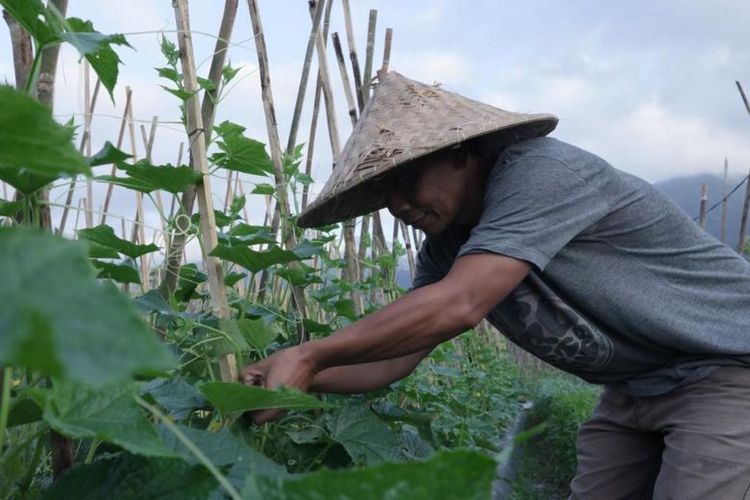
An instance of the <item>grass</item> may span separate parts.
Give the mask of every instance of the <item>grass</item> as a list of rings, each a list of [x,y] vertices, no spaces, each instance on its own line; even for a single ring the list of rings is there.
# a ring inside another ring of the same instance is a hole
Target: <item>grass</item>
[[[544,424],[544,431],[522,444],[518,454],[519,460],[512,496],[512,500],[545,500],[566,499],[569,494],[569,484],[575,473],[576,465],[575,439],[579,427],[590,415],[597,401],[600,389],[568,376],[557,375],[546,377],[540,380],[533,397],[534,405],[529,411],[527,429]]]

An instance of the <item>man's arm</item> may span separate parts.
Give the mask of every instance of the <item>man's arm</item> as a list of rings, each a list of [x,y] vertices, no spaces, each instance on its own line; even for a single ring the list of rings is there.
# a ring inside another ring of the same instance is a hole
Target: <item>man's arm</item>
[[[337,366],[324,369],[315,375],[309,387],[311,391],[318,392],[347,394],[354,394],[372,391],[380,389],[411,374],[424,357],[428,355],[431,349],[392,359],[353,365]]]
[[[266,387],[273,388],[280,385],[308,390],[316,374],[327,368],[378,361],[406,356],[435,346],[476,325],[523,280],[531,267],[527,262],[495,254],[483,253],[464,256],[457,259],[449,273],[441,281],[418,289],[326,338],[312,341],[278,352],[267,359],[243,369],[243,380],[247,383],[261,383]],[[278,416],[278,411],[261,411],[254,415],[256,422],[264,422]]]

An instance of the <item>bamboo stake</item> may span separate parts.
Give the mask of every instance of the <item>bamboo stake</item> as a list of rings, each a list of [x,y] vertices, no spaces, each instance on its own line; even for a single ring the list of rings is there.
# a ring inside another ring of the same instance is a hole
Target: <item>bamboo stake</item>
[[[746,181],[746,190],[742,213],[741,220],[738,248],[738,252],[742,255],[744,250],[747,236],[748,218],[748,213],[750,209],[750,173],[749,171]]]
[[[349,55],[352,68],[352,74],[358,105],[360,112],[364,107],[365,101],[363,97],[362,88],[362,79],[360,71],[360,67],[357,54],[349,0],[342,0],[343,9],[347,39],[347,43],[349,48]]]
[[[207,148],[210,140],[215,114],[215,100],[220,88],[222,72],[226,57],[227,47],[231,37],[238,7],[238,0],[226,0],[221,23],[209,72],[209,79],[214,86],[214,90],[205,92],[201,109],[202,122],[205,128],[203,134]],[[185,217],[178,216],[176,221],[177,231],[167,246],[169,250],[164,278],[159,288],[163,296],[168,297],[175,291],[184,252],[184,248],[187,241],[190,216],[192,215],[196,192],[195,187],[189,186],[183,193],[180,206],[180,214]],[[190,165],[196,168],[191,158]],[[180,150],[180,159],[182,154],[182,144]]]
[[[706,222],[707,195],[707,187],[704,182],[701,186],[700,204],[699,215],[699,224],[701,228],[705,230]]]
[[[357,119],[358,119],[354,97],[352,93],[351,85],[346,68],[346,64],[344,60],[343,53],[338,33],[332,33],[332,39],[336,58],[341,76],[345,96],[348,108],[348,113],[353,126],[356,125]]]
[[[16,89],[22,91],[25,89],[33,59],[33,47],[31,37],[26,31],[15,19],[10,13],[3,9],[3,16],[9,30],[10,34],[13,58]]]
[[[365,268],[362,264],[367,257],[367,252],[368,244],[370,239],[369,234],[369,224],[371,217],[366,215],[361,218],[360,238],[358,255],[359,271],[359,275],[358,277],[360,282],[364,281]]]
[[[389,69],[391,50],[393,31],[391,27],[386,29],[385,39],[383,61],[381,71],[385,74]]]
[[[87,94],[85,100],[84,130],[79,147],[79,152],[83,153],[86,150],[90,156],[90,143],[91,145],[90,134],[91,120],[95,108],[100,87],[100,81],[97,79],[94,89],[93,96],[89,99]],[[69,211],[72,204],[72,200],[77,180],[74,176],[69,185],[68,191],[64,205],[59,228],[58,233],[63,235]],[[86,178],[87,194],[86,198],[88,204],[88,199],[92,196],[91,179]],[[89,210],[87,206],[86,214],[93,214],[93,209]],[[89,225],[87,219],[87,228],[94,224]]]
[[[287,145],[286,150],[287,154],[291,154],[294,150],[298,128],[304,102],[305,95],[308,82],[313,52],[323,13],[325,0],[316,1],[311,2],[311,8],[313,8],[313,20],[307,46],[297,94]]]
[[[727,219],[728,202],[727,198],[728,194],[728,160],[725,156],[724,163],[723,188],[722,201],[721,219],[720,228],[720,241],[725,243],[726,239]]]
[[[377,10],[370,10],[369,15],[366,52],[362,89],[362,96],[365,103],[369,99],[372,75],[372,71],[374,56],[374,50],[377,16]]]
[[[398,222],[401,227],[401,233],[402,233],[406,250],[409,267],[412,280],[415,278],[416,266],[415,259],[411,242],[409,235],[408,229],[405,223],[399,220]]]
[[[198,86],[191,37],[187,0],[173,0],[183,76],[184,89],[194,94],[185,102],[185,110],[191,155],[195,169],[203,175],[203,181],[195,189],[198,200],[200,214],[203,258],[207,274],[213,314],[218,318],[227,318],[230,314],[226,298],[226,292],[221,261],[209,254],[218,244],[213,208],[213,203],[206,149],[206,137],[198,94]],[[224,382],[237,380],[238,376],[234,354],[226,354],[219,359],[221,378]]]
[[[145,215],[143,199],[143,193],[135,191],[136,205],[136,211],[132,228],[132,234],[131,239],[134,243],[139,242],[146,245],[145,230]],[[128,118],[128,130],[131,147],[132,160],[137,161],[137,149],[135,135],[135,128],[131,105],[129,109]],[[141,281],[144,292],[148,291],[150,288],[148,261],[147,255],[144,255],[139,258],[140,264]]]
[[[321,72],[319,68],[316,84],[311,122],[307,147],[305,169],[305,173],[310,177],[312,170],[312,164],[315,142],[317,126],[319,115],[322,87]],[[330,23],[330,17],[333,3],[332,0],[326,4],[326,9],[323,24],[323,38],[326,39],[328,35],[328,31]],[[309,184],[303,185],[302,201],[301,205],[303,210],[307,207],[309,194]]]
[[[273,98],[265,39],[259,12],[256,0],[247,0],[253,32],[255,37],[256,51],[258,59],[259,72],[263,105],[266,125],[269,138],[269,147],[274,168],[274,176],[277,187],[277,196],[280,218],[284,220],[281,226],[281,234],[286,247],[290,250],[296,246],[294,230],[288,226],[289,205],[288,201],[286,180],[283,168],[282,158]],[[296,309],[305,319],[306,313],[306,303],[303,289],[298,286],[292,286],[292,292]],[[297,325],[299,343],[307,341],[307,335],[301,321]]]
[[[127,121],[127,117],[130,112],[132,95],[132,89],[128,86],[126,86],[126,100],[117,140],[116,147],[121,150]],[[114,185],[112,183],[108,183],[100,221],[100,225],[105,224],[108,213],[111,198]],[[112,177],[116,172],[116,167],[113,163],[110,174]]]

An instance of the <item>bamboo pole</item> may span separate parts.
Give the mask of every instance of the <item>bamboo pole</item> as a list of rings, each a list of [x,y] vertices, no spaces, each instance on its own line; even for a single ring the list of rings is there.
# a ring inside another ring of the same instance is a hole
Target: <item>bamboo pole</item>
[[[324,10],[325,0],[320,0],[316,2],[313,0],[310,5],[313,10],[313,20],[307,46],[296,99],[286,150],[287,154],[291,154],[296,144],[296,139],[307,87],[314,48]]]
[[[187,91],[194,94],[185,102],[185,110],[191,155],[195,169],[202,174],[203,180],[195,189],[200,211],[203,258],[207,276],[213,314],[219,319],[229,317],[230,313],[227,303],[225,286],[221,262],[218,258],[210,256],[209,252],[217,246],[218,242],[213,207],[213,203],[206,148],[206,137],[198,94],[198,85],[191,36],[187,0],[173,0],[183,76],[183,85]],[[238,376],[235,357],[232,353],[219,358],[221,377],[223,381],[237,380]]]
[[[706,224],[706,217],[707,199],[708,201],[707,194],[707,187],[704,182],[701,186],[700,204],[699,217],[699,224],[701,228],[705,230]]]
[[[85,104],[84,129],[79,146],[79,152],[83,153],[87,149],[90,156],[90,136],[91,118],[95,108],[100,87],[100,82],[98,79],[94,87],[93,95],[90,99],[86,95]],[[69,211],[71,207],[75,188],[78,177],[73,177],[69,185],[58,231],[59,234],[63,234],[65,229]],[[90,197],[91,183],[91,179],[86,179],[87,189],[87,204]],[[92,210],[87,210],[88,213],[93,213]],[[87,227],[91,227],[89,224]]]
[[[374,58],[374,50],[377,16],[377,10],[372,9],[369,13],[369,17],[367,37],[366,54],[363,78],[362,91],[362,96],[365,103],[369,99],[372,75],[373,62]]]
[[[306,154],[305,171],[306,175],[310,176],[312,171],[312,163],[316,136],[317,126],[319,115],[322,87],[321,71],[318,68],[318,76],[316,80],[316,85],[314,98],[312,115]],[[330,23],[330,17],[333,3],[332,0],[326,4],[323,26],[323,38],[326,39],[328,35],[328,31]],[[301,205],[303,210],[307,207],[309,194],[309,184],[303,186],[302,200]]]
[[[11,42],[15,81],[16,90],[22,91],[25,89],[33,59],[33,47],[31,37],[9,12],[3,9],[3,16],[9,30]]]
[[[131,241],[134,243],[139,242],[146,245],[145,230],[145,215],[143,199],[143,192],[135,191],[136,207],[136,211],[132,228],[132,232]],[[134,161],[137,161],[137,144],[135,136],[135,128],[131,105],[129,109],[128,118],[128,131],[131,148],[131,154]],[[144,292],[150,290],[150,285],[148,263],[148,258],[146,254],[139,258],[140,264],[140,270],[142,286]]]
[[[362,79],[358,57],[357,53],[350,7],[349,0],[342,0],[342,2],[349,53],[350,61],[352,68],[352,76],[354,84],[356,97],[360,111],[364,108],[365,101],[363,97],[362,88]]]
[[[225,63],[227,47],[231,37],[238,7],[238,0],[226,0],[209,73],[209,79],[214,87],[214,91],[205,91],[201,111],[202,122],[205,128],[203,135],[207,149],[210,140],[215,114],[215,100],[220,89],[222,72]],[[196,188],[190,185],[183,193],[181,201],[179,214],[176,220],[177,231],[166,246],[170,249],[168,253],[164,278],[159,287],[163,296],[168,297],[172,295],[176,287],[184,252],[184,248],[187,241],[189,226],[196,194]],[[182,144],[179,151],[178,166],[182,155]],[[196,168],[191,158],[190,163],[191,167]]]
[[[386,30],[384,47],[383,62],[380,70],[384,73],[388,72],[389,68],[391,52],[393,29],[388,27]]]
[[[721,214],[720,231],[720,241],[725,243],[726,239],[727,220],[728,202],[727,198],[728,194],[728,160],[725,156],[724,163],[723,185],[722,204]]]
[[[346,68],[346,64],[343,56],[343,52],[338,34],[334,32],[332,35],[332,39],[336,58],[341,76],[345,96],[348,108],[348,113],[353,127],[356,123],[358,118],[356,108],[355,100],[352,91],[351,85]]]
[[[128,86],[126,86],[126,96],[125,107],[121,121],[116,147],[121,150],[127,122],[127,118],[130,112],[132,96],[132,89]],[[100,225],[105,224],[108,212],[114,185],[112,183],[108,183],[100,221]],[[113,163],[110,174],[112,177],[116,172],[116,166]]]
[[[84,134],[87,138],[85,151],[88,157],[91,155],[91,126],[93,109],[100,87],[100,81],[98,78],[95,86],[93,100],[90,104],[89,101],[90,77],[90,65],[86,61],[84,73],[85,77],[84,81],[85,87],[85,100],[88,107],[85,109],[84,128]],[[87,203],[86,218],[87,228],[93,227],[93,183],[90,177],[86,177],[86,195]]]
[[[401,228],[401,232],[403,236],[405,246],[407,255],[408,263],[412,280],[415,278],[416,270],[416,265],[412,245],[409,234],[408,229],[406,225],[403,221],[397,220]]]
[[[747,236],[748,222],[748,213],[750,210],[750,173],[749,171],[746,181],[746,191],[743,205],[738,246],[738,251],[741,255],[744,250]]]
[[[255,39],[256,51],[258,62],[263,105],[266,125],[269,138],[269,147],[274,168],[274,176],[277,187],[277,197],[280,217],[283,223],[280,225],[282,238],[287,249],[293,249],[296,245],[296,240],[293,228],[289,227],[289,208],[287,184],[283,170],[282,153],[275,113],[266,45],[258,7],[256,0],[248,0],[247,2],[250,13],[252,27]],[[302,317],[306,318],[306,303],[303,289],[298,286],[292,286],[292,291],[295,307]],[[307,334],[301,321],[297,323],[298,339],[300,343],[307,340]]]

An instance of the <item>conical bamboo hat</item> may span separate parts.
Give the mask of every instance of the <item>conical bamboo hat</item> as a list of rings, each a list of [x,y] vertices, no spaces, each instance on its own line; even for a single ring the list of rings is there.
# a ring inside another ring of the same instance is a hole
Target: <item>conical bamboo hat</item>
[[[504,110],[446,91],[435,85],[429,85],[409,79],[395,72],[379,74],[379,80],[353,131],[335,164],[333,172],[318,197],[299,215],[298,224],[303,227],[313,227],[345,220],[383,208],[387,204],[384,193],[368,184],[369,180],[403,166],[418,158],[470,140],[482,137],[498,148],[527,139],[548,134],[555,128],[558,118],[549,114],[521,114]]]

